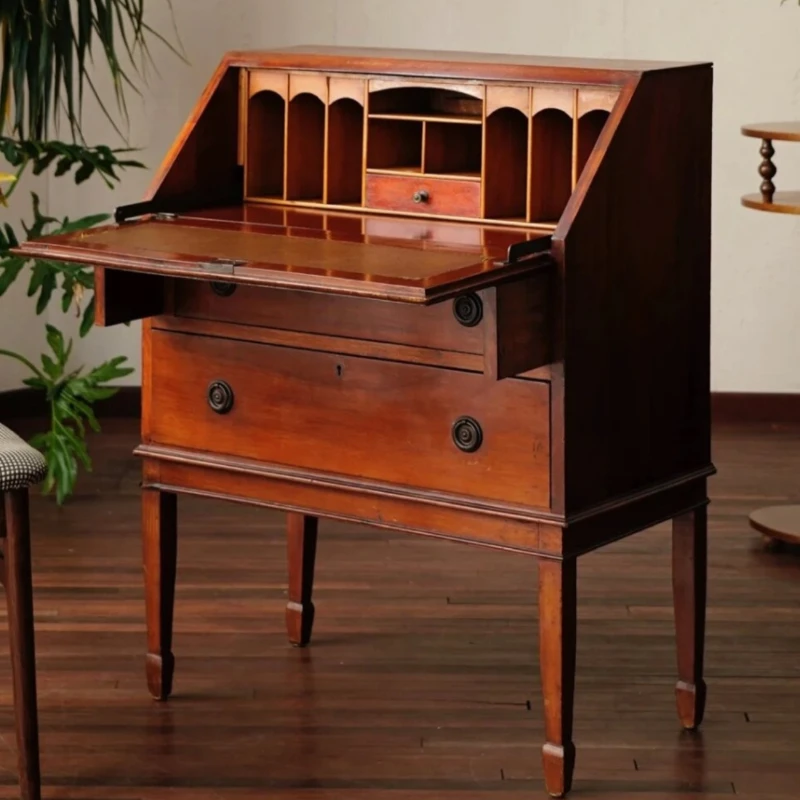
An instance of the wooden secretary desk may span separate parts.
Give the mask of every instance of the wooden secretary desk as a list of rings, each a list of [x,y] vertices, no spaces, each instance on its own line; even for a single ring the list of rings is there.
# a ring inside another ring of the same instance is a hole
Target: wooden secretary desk
[[[143,319],[142,495],[149,690],[165,700],[173,684],[172,624],[176,551],[176,494],[184,492],[284,509],[288,515],[289,639],[307,645],[313,622],[312,586],[318,517],[336,518],[535,556],[539,563],[540,655],[546,734],[543,755],[546,789],[556,797],[569,792],[575,761],[572,728],[576,641],[576,560],[581,554],[672,519],[679,720],[688,730],[700,725],[706,696],[702,673],[705,612],[707,480],[712,473],[709,418],[711,73],[711,65],[595,61],[472,54],[300,47],[272,52],[227,54],[167,156],[145,201],[117,209],[113,225],[23,244],[22,253],[95,266],[99,325]]]

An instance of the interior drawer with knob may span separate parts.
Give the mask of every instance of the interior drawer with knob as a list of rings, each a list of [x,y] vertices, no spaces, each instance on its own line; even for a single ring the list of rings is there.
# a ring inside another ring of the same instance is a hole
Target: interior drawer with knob
[[[550,501],[550,396],[548,383],[528,380],[485,381],[480,374],[383,360],[154,330],[144,372],[151,377],[144,389],[144,437],[149,443],[239,457],[433,493],[479,498],[485,501],[547,509]]]
[[[445,178],[430,178],[422,176],[399,176],[375,174],[368,174],[366,181],[366,204],[368,208],[402,212],[476,218],[480,216],[481,207],[481,181]]]

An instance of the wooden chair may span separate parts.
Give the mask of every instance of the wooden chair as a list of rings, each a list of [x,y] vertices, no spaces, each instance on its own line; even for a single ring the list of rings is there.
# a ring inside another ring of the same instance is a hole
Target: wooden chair
[[[41,481],[46,473],[46,463],[42,455],[7,428],[0,424],[0,493],[3,501],[0,505],[0,554],[2,558],[0,577],[6,592],[18,754],[18,777],[21,800],[40,800],[40,776],[32,585],[29,522],[29,487]]]

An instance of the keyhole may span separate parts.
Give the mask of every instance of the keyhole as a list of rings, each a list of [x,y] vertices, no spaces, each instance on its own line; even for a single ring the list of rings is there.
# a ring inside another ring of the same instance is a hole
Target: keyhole
[[[341,377],[343,373],[343,367],[341,364],[337,364],[336,368],[336,372],[338,377]]]

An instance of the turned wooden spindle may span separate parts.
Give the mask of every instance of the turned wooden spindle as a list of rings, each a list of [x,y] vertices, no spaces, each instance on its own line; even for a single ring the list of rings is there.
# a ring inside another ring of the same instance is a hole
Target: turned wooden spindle
[[[777,172],[777,168],[772,160],[775,150],[771,140],[764,138],[760,149],[760,153],[763,159],[759,168],[759,173],[763,180],[760,187],[761,194],[764,202],[771,203],[775,192],[775,185],[772,179],[774,178]]]

